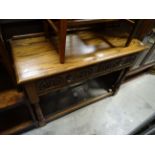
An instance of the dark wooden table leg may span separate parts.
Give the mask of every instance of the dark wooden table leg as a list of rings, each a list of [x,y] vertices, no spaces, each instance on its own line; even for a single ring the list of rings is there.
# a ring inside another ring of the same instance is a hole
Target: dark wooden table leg
[[[38,123],[36,117],[32,108],[32,107],[28,101],[26,101],[26,105],[28,109],[33,121],[35,125],[36,128],[38,125]]]
[[[118,91],[121,84],[124,80],[128,71],[129,71],[129,68],[125,68],[127,69],[123,69],[120,74],[118,78],[112,88],[113,94],[115,95]]]
[[[45,123],[45,119],[40,106],[39,103],[39,97],[36,90],[35,86],[33,82],[29,83],[28,83],[24,85],[26,92],[31,103],[33,107],[36,114],[36,116],[38,120],[39,126],[41,126],[45,125],[46,121]]]

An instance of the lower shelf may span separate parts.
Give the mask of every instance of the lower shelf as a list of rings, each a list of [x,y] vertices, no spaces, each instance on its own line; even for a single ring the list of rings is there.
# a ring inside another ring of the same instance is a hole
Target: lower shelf
[[[42,96],[41,99],[40,105],[43,111],[44,117],[45,117],[47,122],[51,121],[64,115],[74,111],[78,109],[88,105],[99,100],[109,96],[113,95],[112,87],[116,81],[120,72],[120,71],[111,74],[103,76],[84,82],[77,86],[73,87],[68,87],[58,91]]]
[[[56,119],[60,117],[70,113],[83,107],[93,103],[99,100],[107,97],[112,95],[114,93],[110,92],[108,93],[106,93],[97,97],[92,98],[87,100],[74,105],[69,107],[69,108],[62,110],[64,111],[57,112],[57,113],[46,116],[46,121],[48,122]]]

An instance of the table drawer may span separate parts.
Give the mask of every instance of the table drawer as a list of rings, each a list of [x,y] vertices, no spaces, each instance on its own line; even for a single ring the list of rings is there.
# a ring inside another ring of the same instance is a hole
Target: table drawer
[[[136,58],[137,54],[133,54],[135,55],[132,55],[115,59],[114,60],[110,60],[89,66],[70,71],[56,75],[36,81],[36,85],[37,89],[39,95],[46,93],[47,91],[51,91],[55,89],[57,89],[73,84],[93,78],[113,72],[130,66],[131,65],[132,65]]]

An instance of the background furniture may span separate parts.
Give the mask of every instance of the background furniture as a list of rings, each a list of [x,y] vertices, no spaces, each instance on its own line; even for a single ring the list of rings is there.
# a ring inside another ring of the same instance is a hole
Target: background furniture
[[[85,19],[87,20],[81,19],[82,20],[78,19],[67,20],[63,19],[57,20],[53,20],[47,19],[49,20],[44,21],[44,28],[46,37],[50,39],[51,35],[50,36],[51,32],[50,33],[51,27],[57,35],[56,43],[56,48],[59,54],[60,63],[64,63],[65,61],[65,53],[66,41],[66,37],[67,31],[75,31],[83,29],[93,28],[93,25],[104,23],[120,21],[122,20],[116,19],[103,19],[99,20],[93,19]],[[131,41],[134,37],[136,32],[137,32],[139,25],[140,27],[141,21],[142,20],[134,20],[136,21],[130,20],[124,20],[132,24],[132,27],[131,32],[128,32],[129,34],[126,42],[124,46],[129,46],[129,45]],[[102,39],[106,39],[104,37],[104,33],[102,32],[101,31]],[[97,29],[99,28],[94,27]],[[103,25],[103,27],[102,30],[104,27]]]
[[[154,66],[155,62],[155,49],[154,51],[155,43],[155,35],[153,31],[153,27],[155,26],[155,21],[153,20],[143,20],[138,30],[136,35],[137,37],[138,38],[142,40],[142,42],[148,46],[148,50],[147,48],[143,53],[140,54],[135,63],[128,73],[127,72],[127,77],[134,75],[143,71],[153,66]]]
[[[137,127],[128,134],[130,135],[154,135],[155,133],[155,113],[153,113],[148,119],[143,122]]]
[[[32,109],[30,104],[29,104],[27,99],[26,99],[25,95],[26,94],[21,91],[17,90],[17,89],[13,83],[12,79],[4,66],[4,64],[0,63],[0,74],[1,72],[0,81],[0,134],[16,134],[26,130],[29,129],[36,127],[37,123]]]
[[[1,72],[0,81],[0,134],[18,134],[26,130],[28,130],[38,126],[33,110],[30,104],[29,104],[24,92],[19,88],[17,87],[16,82],[14,70],[13,63],[10,52],[8,46],[6,37],[10,37],[6,35],[10,33],[11,32],[16,32],[19,30],[13,31],[15,30],[12,25],[17,22],[20,22],[17,20],[8,22],[8,20],[0,20],[0,74]],[[12,31],[8,30],[5,31],[8,33],[5,33],[4,26],[7,30],[7,26],[9,25],[12,24],[8,27],[12,29]]]
[[[16,134],[32,128],[37,126],[37,123],[32,109],[30,105],[26,100],[24,95],[25,94],[14,89],[10,89],[12,90],[6,90],[2,92],[0,92],[0,134]]]

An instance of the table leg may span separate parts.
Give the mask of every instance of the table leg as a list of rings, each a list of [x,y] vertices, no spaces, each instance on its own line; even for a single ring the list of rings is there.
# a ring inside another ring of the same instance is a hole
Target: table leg
[[[32,107],[26,99],[26,105],[32,118],[34,123],[36,127],[38,126],[38,122],[35,115],[33,110]]]
[[[127,69],[123,69],[120,74],[115,83],[113,86],[112,91],[113,89],[113,94],[115,95],[118,91],[121,84],[124,80],[128,71],[129,71],[129,68],[125,68]]]
[[[36,116],[39,122],[39,126],[41,126],[45,125],[45,120],[44,116],[42,112],[42,110],[39,104],[39,97],[36,90],[35,84],[32,82],[30,83],[28,83],[24,85],[27,95],[33,107],[36,114]]]

